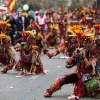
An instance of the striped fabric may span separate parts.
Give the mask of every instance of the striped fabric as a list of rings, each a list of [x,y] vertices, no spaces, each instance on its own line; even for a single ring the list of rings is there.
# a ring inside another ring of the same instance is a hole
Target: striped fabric
[[[14,12],[15,4],[15,0],[10,0],[7,6],[9,10],[10,13],[13,13]]]

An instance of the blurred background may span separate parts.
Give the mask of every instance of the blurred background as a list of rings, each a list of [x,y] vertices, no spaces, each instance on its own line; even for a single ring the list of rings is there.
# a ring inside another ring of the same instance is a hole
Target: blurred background
[[[15,0],[15,11],[20,11],[18,10],[23,11],[23,5],[25,4],[29,5],[29,10],[33,9],[33,10],[37,11],[35,10],[40,10],[41,9],[45,10],[49,7],[56,11],[58,11],[58,8],[62,6],[65,7],[66,11],[68,12],[73,11],[76,7],[77,9],[81,7],[79,6],[84,6],[88,7],[89,6],[93,6],[94,9],[95,7],[95,9],[99,7],[100,7],[100,0]],[[10,0],[0,0],[0,6],[6,7]]]

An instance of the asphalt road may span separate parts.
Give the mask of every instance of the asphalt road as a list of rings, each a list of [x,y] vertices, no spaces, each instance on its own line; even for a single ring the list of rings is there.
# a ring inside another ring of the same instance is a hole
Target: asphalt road
[[[48,74],[44,75],[27,76],[24,76],[18,77],[17,72],[13,70],[13,69],[7,72],[7,74],[4,74],[0,73],[0,100],[68,100],[67,97],[72,94],[73,90],[73,84],[69,84],[62,87],[61,90],[58,91],[53,94],[51,98],[44,98],[44,93],[47,88],[49,88],[50,85],[54,83],[54,81],[58,78],[63,77],[64,74],[72,73],[74,70],[74,68],[70,69],[66,69],[65,66],[65,61],[68,59],[60,59],[59,56],[63,55],[61,54],[57,56],[50,59],[45,55],[41,55],[41,59],[43,63],[45,71]],[[79,100],[97,100],[97,98],[91,98],[84,97]],[[3,66],[1,66],[0,69],[0,70],[5,67]],[[53,52],[53,50],[50,50],[50,52]],[[100,98],[98,99],[99,100],[100,100]]]

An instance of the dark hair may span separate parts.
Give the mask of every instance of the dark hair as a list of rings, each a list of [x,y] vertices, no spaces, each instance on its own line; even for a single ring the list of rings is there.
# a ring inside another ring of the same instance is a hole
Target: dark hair
[[[10,17],[11,16],[7,16],[6,19],[8,20]]]
[[[20,12],[18,12],[18,15],[22,13]]]

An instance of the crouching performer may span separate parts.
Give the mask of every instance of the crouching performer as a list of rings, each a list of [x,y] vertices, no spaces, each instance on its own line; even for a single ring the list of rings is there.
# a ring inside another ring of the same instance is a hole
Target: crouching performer
[[[54,47],[55,49],[57,45],[58,46],[60,43],[59,29],[57,24],[54,24],[50,26],[50,31],[44,40],[44,41],[47,45],[47,47],[52,48]]]
[[[28,75],[41,74],[39,73],[45,74],[44,71],[43,66],[41,60],[37,51],[37,46],[34,44],[36,43],[34,34],[32,34],[34,33],[30,31],[26,31],[22,33],[22,41],[20,46],[20,44],[16,46],[15,45],[15,50],[19,52],[20,54],[20,60],[17,62],[16,63],[14,66],[17,71],[19,71],[19,75],[24,75],[24,76]],[[4,69],[8,70],[10,69],[7,69],[7,67]]]
[[[77,42],[76,37],[72,36],[74,37],[67,37],[70,39],[67,41],[65,41],[65,43],[60,44],[56,50],[52,53],[49,53],[48,51],[47,55],[50,59],[51,58],[55,56],[56,56],[61,53],[65,55],[65,56],[69,55],[67,56],[71,56],[73,52],[76,48],[77,46]]]
[[[36,42],[34,33],[31,31],[26,31],[22,33],[23,39],[22,38],[23,41],[20,46],[14,48],[16,49],[16,50],[20,52],[20,59],[16,66],[18,66],[15,68],[19,68],[20,71],[19,74],[20,75],[24,74],[25,76],[28,75],[41,74],[39,73],[44,74],[46,74],[44,72],[43,65],[40,58],[38,53],[37,50]]]
[[[2,34],[0,34],[0,60],[1,66],[2,64],[7,66],[7,69],[5,68],[1,71],[4,73],[6,73],[8,68],[9,70],[10,68],[10,66],[14,65],[15,62],[18,61],[18,58],[14,53],[11,47],[11,39],[8,35]]]
[[[71,68],[76,65],[77,65],[77,67],[74,73],[65,75],[63,78],[58,78],[53,85],[51,85],[49,89],[47,89],[44,95],[44,97],[51,97],[53,93],[59,90],[60,90],[63,85],[71,83],[76,85],[75,86],[74,90],[73,95],[78,96],[80,98],[84,96],[96,96],[100,94],[100,77],[98,76],[94,76],[96,77],[92,76],[92,74],[93,68],[86,56],[85,54],[86,54],[84,49],[82,48],[79,49],[77,49],[73,52],[73,56],[69,58],[67,62],[66,61],[66,66],[67,68]],[[79,53],[81,54],[78,54]]]
[[[75,31],[74,35],[78,36],[77,37],[78,44],[78,48],[76,48],[76,49],[73,53],[71,57],[67,60],[66,65],[67,68],[71,68],[76,65],[77,67],[74,72],[75,73],[65,75],[63,78],[61,78],[57,79],[53,85],[51,85],[49,89],[47,89],[44,95],[44,97],[51,97],[53,93],[60,89],[63,85],[71,83],[76,85],[75,86],[73,93],[74,97],[77,97],[76,96],[80,98],[84,96],[96,96],[100,95],[100,75],[96,74],[98,75],[93,74],[93,71],[96,71],[96,68],[94,67],[93,66],[91,62],[90,63],[91,56],[86,52],[88,52],[88,48],[87,50],[86,48],[82,46],[82,40],[84,36],[89,36],[90,33],[88,32],[86,35],[86,31],[84,31],[81,33],[80,31],[77,31],[80,30],[80,28],[76,27],[79,29],[76,31],[76,28]],[[71,97],[73,98],[73,96]],[[74,99],[76,100],[75,98]]]

